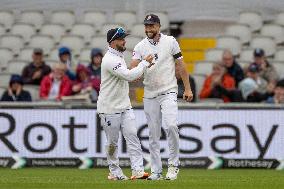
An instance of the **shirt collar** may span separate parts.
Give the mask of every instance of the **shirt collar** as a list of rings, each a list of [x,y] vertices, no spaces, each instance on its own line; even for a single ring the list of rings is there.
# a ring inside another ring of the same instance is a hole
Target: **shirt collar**
[[[113,49],[113,48],[109,46],[108,49],[109,52],[116,55],[117,56],[121,57],[122,59],[123,57],[123,53],[115,49]]]

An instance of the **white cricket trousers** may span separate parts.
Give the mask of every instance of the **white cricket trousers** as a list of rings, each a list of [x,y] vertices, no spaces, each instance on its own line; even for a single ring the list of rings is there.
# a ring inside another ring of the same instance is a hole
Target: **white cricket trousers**
[[[140,142],[137,136],[137,130],[136,125],[135,116],[132,109],[131,109],[124,112],[116,114],[100,114],[101,121],[101,125],[102,125],[106,135],[107,140],[106,149],[106,154],[110,172],[115,176],[122,176],[123,173],[121,168],[119,166],[118,150],[118,146],[119,132],[121,131],[124,138],[125,138],[127,146],[127,150],[130,157],[131,165],[131,169],[139,171],[140,170],[144,170],[143,163],[143,156]]]
[[[162,165],[160,153],[160,140],[161,134],[162,120],[163,120],[167,136],[168,143],[169,149],[169,154],[168,165],[179,166],[179,132],[177,124],[178,107],[177,104],[177,93],[166,93],[168,94],[161,95],[155,98],[144,98],[144,109],[146,116],[148,124],[149,132],[149,147],[151,162],[151,173],[162,173]]]

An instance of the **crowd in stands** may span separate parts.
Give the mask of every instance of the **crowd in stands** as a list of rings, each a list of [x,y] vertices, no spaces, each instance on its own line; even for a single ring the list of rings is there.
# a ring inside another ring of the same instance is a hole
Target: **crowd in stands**
[[[59,101],[67,97],[70,99],[80,97],[87,99],[91,102],[96,102],[100,88],[100,83],[101,65],[103,54],[101,50],[97,48],[92,49],[90,55],[90,61],[89,65],[77,64],[76,68],[73,66],[71,50],[67,47],[62,47],[58,49],[58,62],[51,67],[44,62],[44,51],[40,48],[34,48],[32,56],[32,62],[23,68],[22,75],[12,74],[8,88],[1,97],[1,101],[32,101],[31,95],[28,91],[24,90],[24,85],[32,85],[39,86],[39,96],[41,100],[52,100]],[[196,85],[193,77],[189,75],[189,80],[194,96],[193,102],[196,102],[198,96],[201,101],[205,99],[218,99],[223,102],[263,102],[279,104],[284,102],[284,78],[280,79],[273,65],[266,59],[264,49],[254,49],[254,61],[247,66],[243,68],[237,62],[230,50],[224,50],[222,58],[222,61],[213,65],[212,71],[205,80],[202,88],[200,94],[196,94]],[[182,99],[184,89],[182,79],[176,69],[176,75],[178,87],[178,98]]]

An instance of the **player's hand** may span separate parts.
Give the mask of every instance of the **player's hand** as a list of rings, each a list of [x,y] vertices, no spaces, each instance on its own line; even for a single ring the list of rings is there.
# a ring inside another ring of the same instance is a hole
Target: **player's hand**
[[[192,101],[193,97],[193,94],[191,90],[185,90],[183,95],[183,99],[187,101],[188,102]]]
[[[147,58],[143,59],[151,64],[147,67],[149,68],[155,64],[152,62],[154,57],[153,55],[149,55],[145,57]]]

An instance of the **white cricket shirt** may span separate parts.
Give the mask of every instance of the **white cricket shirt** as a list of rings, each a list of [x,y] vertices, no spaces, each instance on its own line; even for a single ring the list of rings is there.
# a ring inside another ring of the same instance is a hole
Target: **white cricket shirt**
[[[128,82],[135,80],[142,76],[143,72],[146,70],[149,65],[148,61],[143,60],[136,68],[129,70],[126,64],[122,53],[110,47],[102,60],[101,71],[101,82],[99,95],[97,103],[97,109],[98,113],[112,114],[116,113],[120,113],[132,107],[131,106],[129,95],[129,86]]]
[[[133,59],[139,60],[143,60],[147,55],[152,54],[156,56],[154,61],[155,65],[145,71],[144,76],[144,98],[153,98],[162,94],[170,92],[177,92],[178,87],[177,82],[175,75],[175,64],[174,55],[180,55],[175,58],[179,59],[183,58],[182,57],[180,48],[178,43],[174,37],[161,34],[159,41],[156,43],[150,42],[148,38],[145,38],[135,46],[133,54]]]

